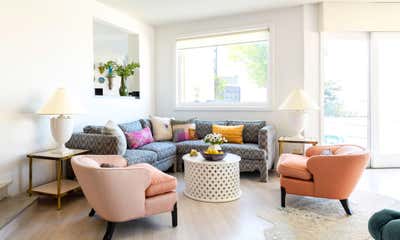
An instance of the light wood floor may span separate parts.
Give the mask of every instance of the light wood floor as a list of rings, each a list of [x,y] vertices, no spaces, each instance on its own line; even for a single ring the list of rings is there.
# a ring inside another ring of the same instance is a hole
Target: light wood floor
[[[139,240],[156,239],[166,240],[171,239],[194,240],[235,239],[264,239],[264,231],[270,224],[257,216],[267,206],[279,208],[279,179],[273,175],[268,183],[259,183],[257,174],[243,174],[241,178],[242,197],[237,201],[226,203],[205,203],[192,200],[185,197],[182,192],[184,187],[182,176],[178,173],[179,183],[178,218],[179,222],[177,228],[171,228],[171,217],[168,213],[118,224],[113,239],[135,239]],[[90,209],[89,205],[82,195],[77,194],[63,199],[63,209],[56,212],[54,199],[40,197],[38,202],[27,209],[12,222],[0,231],[0,239],[38,239],[43,240],[52,239],[102,239],[106,225],[104,221],[98,217],[90,218],[87,215]],[[400,169],[392,169],[384,170],[366,170],[357,188],[360,190],[371,191],[390,196],[400,200],[400,189],[396,183],[400,182]],[[290,196],[288,196],[288,204],[290,204]]]

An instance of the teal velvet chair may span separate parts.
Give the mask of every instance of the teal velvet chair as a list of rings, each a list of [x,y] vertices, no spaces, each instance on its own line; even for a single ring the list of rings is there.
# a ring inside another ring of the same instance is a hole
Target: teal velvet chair
[[[368,225],[369,231],[372,237],[377,240],[400,240],[400,212],[388,209],[384,209],[374,214],[369,220]]]

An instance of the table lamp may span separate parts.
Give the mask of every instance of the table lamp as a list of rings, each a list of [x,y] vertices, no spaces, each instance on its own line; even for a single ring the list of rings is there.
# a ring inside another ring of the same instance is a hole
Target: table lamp
[[[304,139],[304,137],[302,134],[304,130],[304,116],[307,111],[312,110],[319,110],[318,105],[301,89],[294,89],[283,102],[279,107],[279,110],[293,111],[296,113],[292,123],[297,133],[293,138]]]
[[[53,94],[41,108],[37,112],[38,114],[43,115],[56,115],[50,119],[50,123],[52,135],[57,144],[57,147],[54,151],[54,153],[62,154],[66,154],[71,151],[65,147],[65,143],[71,138],[73,130],[73,120],[70,115],[82,113],[82,109],[80,105],[76,103],[70,95],[67,90],[63,88],[58,88]]]

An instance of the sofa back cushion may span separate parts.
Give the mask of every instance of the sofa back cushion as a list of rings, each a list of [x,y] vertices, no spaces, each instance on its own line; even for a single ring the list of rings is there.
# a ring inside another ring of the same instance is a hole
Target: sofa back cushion
[[[153,131],[150,119],[140,119],[140,120],[142,127],[143,128],[147,127],[150,128],[151,131]]]
[[[199,120],[195,120],[196,130],[196,135],[198,139],[202,139],[208,134],[212,133],[212,125],[214,124],[218,125],[222,125],[226,126],[227,125],[227,121],[217,121]]]
[[[227,121],[227,125],[231,126],[244,125],[243,132],[243,142],[248,143],[258,143],[258,134],[260,129],[266,126],[266,122],[261,120],[251,121],[250,121],[231,120]]]
[[[126,133],[127,132],[137,131],[143,129],[142,125],[140,120],[136,120],[136,121],[125,123],[119,124],[119,126],[122,130],[122,131]]]
[[[104,126],[88,125],[83,128],[83,132],[89,134],[103,134]]]

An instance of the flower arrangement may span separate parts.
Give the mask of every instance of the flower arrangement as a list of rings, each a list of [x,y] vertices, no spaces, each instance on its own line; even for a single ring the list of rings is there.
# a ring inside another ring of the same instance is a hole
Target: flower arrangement
[[[219,145],[227,142],[227,139],[220,134],[216,133],[212,133],[207,135],[206,135],[203,140],[206,143],[208,143],[212,145]]]

